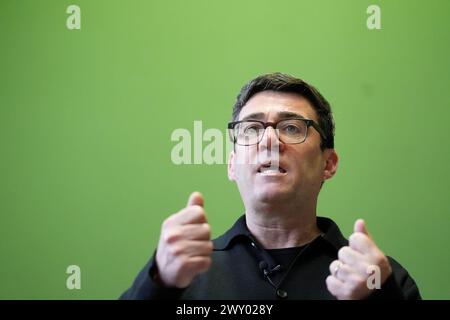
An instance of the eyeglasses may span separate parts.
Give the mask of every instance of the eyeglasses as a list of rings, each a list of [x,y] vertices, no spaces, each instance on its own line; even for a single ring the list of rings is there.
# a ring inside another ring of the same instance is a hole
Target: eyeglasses
[[[266,122],[255,120],[249,120],[230,122],[228,124],[229,131],[231,140],[239,145],[248,146],[257,144],[261,141],[267,127],[273,127],[280,142],[287,144],[299,144],[305,141],[308,133],[308,128],[312,126],[321,136],[323,140],[326,140],[324,132],[315,121],[309,119],[299,118],[291,118],[289,119],[284,119],[277,122]]]

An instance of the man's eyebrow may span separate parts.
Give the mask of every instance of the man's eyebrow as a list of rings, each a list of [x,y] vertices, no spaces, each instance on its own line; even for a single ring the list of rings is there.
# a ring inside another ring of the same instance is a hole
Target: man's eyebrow
[[[257,112],[259,113],[252,113],[242,118],[240,121],[251,120],[261,120],[265,118],[265,114],[261,112]]]
[[[285,119],[300,118],[305,119],[305,117],[299,114],[293,112],[287,111],[283,111],[278,113],[277,114],[278,119]],[[265,118],[266,114],[261,112],[257,112],[259,113],[253,113],[246,116],[241,119],[241,121],[250,120],[261,120]]]
[[[283,112],[279,112],[278,114],[278,118],[281,119],[299,118],[305,119],[305,117],[299,114],[292,112],[285,111]]]

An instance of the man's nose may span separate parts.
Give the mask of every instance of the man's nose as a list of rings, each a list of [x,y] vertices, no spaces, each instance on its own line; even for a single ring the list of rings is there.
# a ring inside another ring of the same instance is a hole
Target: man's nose
[[[271,150],[271,148],[276,149],[280,148],[280,144],[276,130],[271,126],[270,126],[265,129],[263,136],[259,144],[260,149],[264,149]]]

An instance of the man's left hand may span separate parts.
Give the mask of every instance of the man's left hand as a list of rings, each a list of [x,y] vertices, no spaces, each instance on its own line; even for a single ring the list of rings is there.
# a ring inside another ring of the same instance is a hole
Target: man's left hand
[[[330,265],[330,271],[331,275],[327,277],[326,281],[327,287],[330,293],[340,300],[357,299],[362,299],[366,298],[372,293],[374,289],[370,289],[367,281],[371,274],[374,268],[380,271],[380,283],[383,284],[393,271],[387,258],[384,254],[377,246],[367,231],[364,220],[359,219],[355,222],[353,234],[349,237],[349,246],[342,247],[338,253],[338,260],[333,261]]]

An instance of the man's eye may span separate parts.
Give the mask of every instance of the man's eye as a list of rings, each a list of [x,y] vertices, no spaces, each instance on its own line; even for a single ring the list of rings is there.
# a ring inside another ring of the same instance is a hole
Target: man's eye
[[[284,132],[291,134],[296,134],[300,132],[300,130],[297,126],[293,125],[286,125],[283,129]]]
[[[245,127],[243,131],[244,131],[245,134],[256,134],[259,130],[260,128],[261,127],[256,124],[252,125],[249,125]]]

